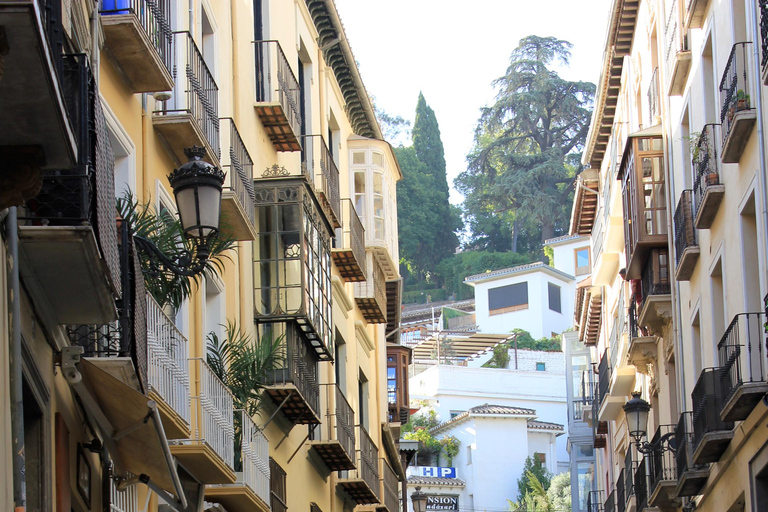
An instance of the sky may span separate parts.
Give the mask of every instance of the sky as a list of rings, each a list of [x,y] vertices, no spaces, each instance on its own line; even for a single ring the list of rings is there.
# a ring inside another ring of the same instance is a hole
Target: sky
[[[452,203],[460,203],[461,197],[453,188],[453,179],[466,168],[466,156],[472,148],[474,130],[482,107],[493,103],[495,96],[492,81],[505,73],[511,52],[526,35],[552,36],[574,43],[570,67],[559,71],[564,78],[596,83],[600,72],[610,0],[479,0],[469,1],[447,0],[334,0],[367,90],[380,110],[413,121],[419,92],[423,93],[427,102],[436,114],[444,147]]]

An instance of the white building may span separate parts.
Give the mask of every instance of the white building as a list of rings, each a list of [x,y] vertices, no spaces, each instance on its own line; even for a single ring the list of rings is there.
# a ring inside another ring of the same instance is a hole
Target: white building
[[[467,277],[464,282],[475,289],[475,308],[478,331],[486,333],[508,333],[515,328],[526,329],[535,339],[556,336],[573,326],[574,293],[576,285],[590,270],[590,255],[589,238],[580,236],[566,236],[548,240],[545,245],[553,250],[554,267],[540,262],[492,271]]]

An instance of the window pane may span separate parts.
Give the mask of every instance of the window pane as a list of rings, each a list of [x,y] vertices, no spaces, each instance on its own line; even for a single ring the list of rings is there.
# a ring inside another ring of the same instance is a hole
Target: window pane
[[[383,174],[378,172],[373,174],[373,189],[374,193],[379,194],[383,193]]]
[[[353,152],[353,164],[365,164],[365,152],[363,151],[357,151]]]
[[[355,193],[365,193],[365,172],[354,172],[354,183]]]
[[[383,158],[382,154],[374,152],[373,154],[372,152],[372,163],[377,166],[383,167]]]

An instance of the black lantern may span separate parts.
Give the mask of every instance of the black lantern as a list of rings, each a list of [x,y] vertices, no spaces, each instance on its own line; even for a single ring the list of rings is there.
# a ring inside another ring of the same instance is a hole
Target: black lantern
[[[205,148],[194,146],[183,150],[189,161],[173,171],[168,178],[175,196],[180,219],[185,235],[192,238],[205,239],[217,235],[219,231],[222,189],[225,177],[224,172],[202,159],[206,153]]]
[[[149,264],[152,272],[161,272],[161,267],[175,274],[192,277],[201,273],[205,268],[209,255],[209,242],[218,236],[220,225],[221,199],[225,173],[204,160],[205,148],[194,146],[183,150],[189,161],[170,173],[169,180],[175,196],[181,224],[185,238],[194,241],[194,251],[184,249],[172,255],[166,255],[148,239],[138,236],[134,237],[138,248],[150,257]]]
[[[427,502],[427,495],[421,491],[421,486],[416,486],[414,491],[411,496],[414,512],[426,512]]]
[[[647,428],[648,418],[651,407],[649,403],[642,399],[639,391],[632,394],[633,398],[626,403],[623,407],[627,420],[629,433],[635,440],[637,450],[641,453],[647,454],[658,450],[662,451],[667,450],[675,453],[674,438],[674,431],[661,436],[654,444],[641,441],[647,435]]]

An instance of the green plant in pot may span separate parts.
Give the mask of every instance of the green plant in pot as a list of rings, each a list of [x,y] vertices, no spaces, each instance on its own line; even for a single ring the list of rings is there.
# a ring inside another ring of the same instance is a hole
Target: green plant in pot
[[[750,108],[750,97],[743,89],[739,89],[736,94],[736,111],[740,111]]]

